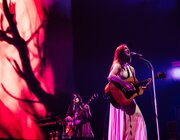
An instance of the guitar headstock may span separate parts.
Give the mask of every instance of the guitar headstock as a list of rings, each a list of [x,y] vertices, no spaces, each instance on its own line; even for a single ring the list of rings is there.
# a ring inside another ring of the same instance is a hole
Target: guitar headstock
[[[156,76],[156,78],[161,79],[165,79],[166,78],[166,74],[163,72],[159,72]]]
[[[98,93],[94,93],[91,97],[88,102],[88,104],[92,101],[97,99],[99,96],[99,94]]]
[[[99,96],[99,94],[98,93],[94,93],[91,97],[92,100],[96,100]]]

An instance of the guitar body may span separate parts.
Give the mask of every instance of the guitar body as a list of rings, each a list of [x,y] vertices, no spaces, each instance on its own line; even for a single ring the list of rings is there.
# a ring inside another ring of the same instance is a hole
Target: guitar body
[[[135,88],[134,86],[134,90],[135,91],[131,92],[126,89],[121,85],[120,85],[116,82],[112,81],[110,82],[106,85],[104,90],[106,95],[107,93],[110,97],[110,101],[113,105],[114,107],[119,108],[119,107],[129,105],[132,101],[133,99],[139,95],[142,95],[144,91],[141,87]],[[134,80],[131,76],[130,78],[129,78],[124,81],[130,83],[128,84],[133,84]]]
[[[68,137],[73,137],[74,133],[75,135],[76,129],[78,124],[74,124],[76,123],[73,121],[69,121],[71,122],[67,122],[67,124],[65,130]]]
[[[68,122],[66,126],[66,129],[65,130],[68,137],[72,137],[74,134],[74,126],[73,122]]]

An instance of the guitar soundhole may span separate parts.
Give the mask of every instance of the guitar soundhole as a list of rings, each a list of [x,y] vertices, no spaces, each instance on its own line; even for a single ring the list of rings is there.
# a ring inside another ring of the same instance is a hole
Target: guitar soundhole
[[[127,91],[125,94],[126,98],[129,99],[134,93],[134,91]]]

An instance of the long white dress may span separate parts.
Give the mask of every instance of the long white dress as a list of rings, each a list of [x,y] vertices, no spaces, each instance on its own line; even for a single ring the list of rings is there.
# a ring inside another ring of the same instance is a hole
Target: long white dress
[[[108,136],[108,140],[147,140],[147,136],[146,125],[142,114],[138,106],[135,101],[134,99],[133,101],[130,105],[121,107],[122,108],[116,108],[110,103],[109,122]],[[131,76],[133,76],[132,73],[132,71],[130,70],[132,67],[128,65],[127,67],[123,69],[118,73],[119,75],[120,76],[125,79]]]

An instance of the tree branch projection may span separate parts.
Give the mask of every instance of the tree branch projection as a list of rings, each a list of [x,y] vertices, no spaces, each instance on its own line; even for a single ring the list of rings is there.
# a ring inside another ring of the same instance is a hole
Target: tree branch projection
[[[29,90],[35,94],[39,100],[39,102],[43,103],[45,106],[47,110],[51,110],[51,107],[53,106],[50,106],[54,98],[54,97],[52,94],[48,93],[44,90],[41,88],[40,83],[37,79],[34,74],[31,66],[29,57],[29,53],[27,45],[33,38],[39,32],[40,28],[44,27],[45,23],[45,17],[42,23],[31,36],[26,42],[20,35],[18,29],[16,25],[15,14],[15,10],[14,12],[8,7],[7,0],[3,0],[3,8],[5,16],[6,17],[9,24],[9,29],[6,30],[6,32],[1,25],[1,27],[2,30],[0,30],[0,40],[8,43],[13,45],[17,50],[19,54],[22,65],[22,71],[21,69],[17,62],[14,59],[13,61],[9,60],[8,60],[11,64],[19,76],[25,80],[28,86]],[[5,91],[7,93],[8,91],[8,89],[7,91],[2,83],[1,82],[2,87]],[[1,16],[1,24],[2,25],[3,16]],[[40,56],[41,61],[42,60],[42,56]],[[10,3],[11,7],[12,6],[11,4],[13,3]],[[38,44],[38,39],[37,42]]]

